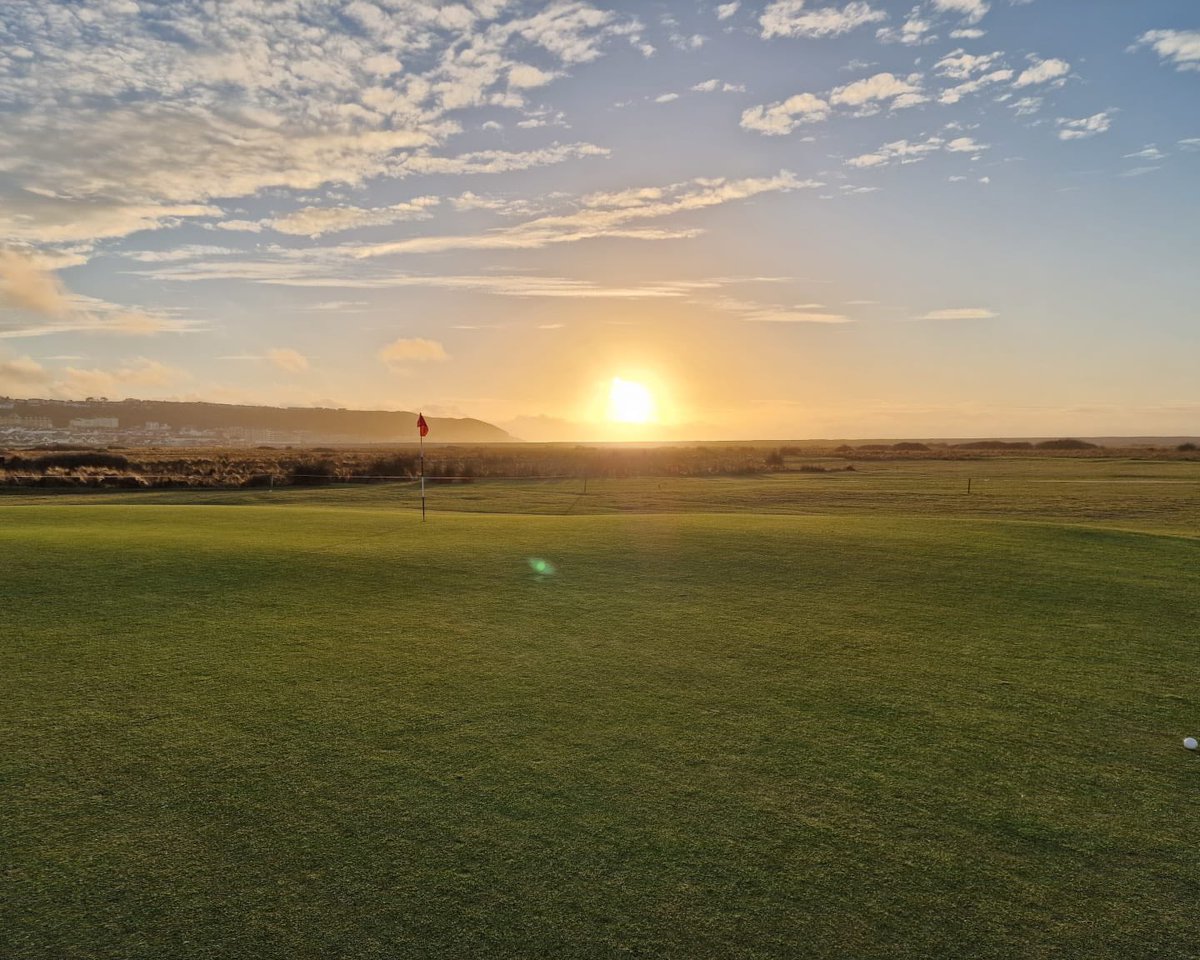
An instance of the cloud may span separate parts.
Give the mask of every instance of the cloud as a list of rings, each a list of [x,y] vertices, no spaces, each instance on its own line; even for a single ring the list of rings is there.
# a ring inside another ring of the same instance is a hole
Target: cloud
[[[927,98],[921,88],[921,75],[914,73],[902,79],[886,72],[833,88],[826,99],[810,93],[800,93],[782,101],[749,107],[741,115],[740,125],[744,129],[770,136],[788,135],[801,124],[825,121],[831,116],[834,107],[846,107],[855,109],[858,116],[866,116],[878,111],[878,103],[889,101],[889,109],[901,109],[925,102]]]
[[[83,369],[68,366],[55,384],[55,393],[70,397],[105,396],[119,393],[129,387],[160,388],[172,386],[190,379],[190,375],[185,371],[145,357],[139,357],[114,370],[106,370],[97,368]]]
[[[950,152],[969,152],[974,153],[989,149],[988,145],[979,143],[970,137],[958,137],[945,144],[945,149]]]
[[[1163,159],[1168,156],[1153,144],[1150,144],[1140,150],[1135,152],[1123,155],[1123,158],[1129,159],[1131,158],[1155,161]]]
[[[718,20],[726,20],[734,16],[740,7],[740,0],[733,0],[733,2],[719,4],[716,8],[716,15]]]
[[[860,107],[876,101],[891,100],[894,108],[910,106],[925,100],[920,87],[920,74],[913,74],[904,79],[897,78],[892,73],[879,73],[871,77],[838,87],[830,92],[830,104]]]
[[[40,388],[49,384],[52,378],[50,373],[39,363],[27,355],[6,359],[0,354],[0,395],[21,395],[32,389]]]
[[[726,83],[714,78],[693,85],[690,89],[696,92],[745,92],[745,86],[741,84]]]
[[[540,87],[550,83],[555,79],[555,74],[543,71],[533,66],[517,62],[510,67],[508,73],[508,83],[511,88],[526,89]]]
[[[1124,178],[1131,178],[1143,176],[1161,169],[1160,165],[1152,166],[1140,166],[1123,171],[1119,175]]]
[[[679,93],[670,92],[659,95],[654,98],[656,103],[665,103],[674,101],[679,99]]]
[[[1133,47],[1149,45],[1164,62],[1173,63],[1178,71],[1191,71],[1200,70],[1200,31],[1170,30],[1154,30],[1144,33]]]
[[[1060,128],[1058,132],[1059,139],[1064,141],[1087,138],[1108,131],[1111,125],[1112,117],[1108,110],[1088,117],[1077,119],[1059,118],[1057,122]]]
[[[267,351],[267,358],[278,368],[287,372],[297,373],[309,370],[309,362],[308,358],[294,349],[286,348],[274,348]]]
[[[146,230],[157,230],[175,226],[185,219],[220,215],[220,209],[206,204],[126,202],[100,197],[76,197],[60,196],[51,191],[22,191],[0,194],[0,238],[12,242],[55,244],[120,237]],[[8,166],[16,165],[19,160],[9,159]],[[0,145],[6,141],[0,131]]]
[[[372,289],[388,289],[416,287],[483,292],[494,295],[523,298],[643,299],[678,298],[691,292],[688,284],[665,282],[635,286],[612,287],[581,279],[524,275],[486,275],[396,275],[348,280],[337,278],[304,278],[276,281],[284,285],[307,287],[328,285]]]
[[[1035,61],[1033,65],[1023,71],[1014,83],[1014,87],[1021,88],[1032,85],[1043,83],[1065,77],[1070,71],[1070,64],[1060,59],[1052,58],[1045,60]]]
[[[361,312],[362,308],[369,306],[368,301],[351,301],[341,300],[339,301],[324,301],[312,304],[307,307],[308,310],[319,311],[348,312]]]
[[[233,232],[245,232],[258,233],[262,231],[263,227],[263,223],[259,221],[251,221],[240,219],[222,221],[212,225],[216,228]]]
[[[597,59],[610,39],[638,42],[639,21],[577,0],[553,0],[527,13],[499,0],[441,4],[402,0],[313,0],[269,5],[258,0],[226,4],[215,17],[205,0],[175,0],[153,7],[111,2],[100,17],[93,7],[62,8],[27,5],[30,13],[8,21],[21,34],[18,49],[38,52],[13,69],[11,59],[0,65],[0,99],[6,104],[0,149],[7,186],[0,204],[0,237],[46,243],[113,237],[172,225],[182,218],[219,215],[210,200],[254,195],[273,188],[308,192],[335,183],[358,185],[371,178],[433,173],[501,172],[586,155],[580,147],[509,155],[499,152],[456,154],[445,147],[462,129],[456,111],[477,107],[525,110],[524,92],[550,83],[574,65]]]
[[[740,125],[744,129],[772,136],[790,134],[799,124],[823,121],[829,117],[832,108],[826,101],[812,94],[802,92],[782,101],[771,104],[754,106],[747,109],[741,115]]]
[[[940,12],[950,14],[958,14],[964,16],[968,23],[975,23],[982,19],[989,9],[989,3],[984,0],[932,0],[933,7]]]
[[[8,358],[0,355],[0,394],[21,395],[36,391],[41,395],[64,399],[78,399],[89,396],[118,394],[129,387],[160,388],[176,385],[190,379],[190,375],[182,370],[145,357],[137,357],[112,370],[96,368],[80,368],[69,366],[57,374],[27,355]],[[75,360],[80,358],[72,356],[49,359]]]
[[[388,174],[397,178],[412,175],[462,175],[499,174],[561,163],[569,160],[593,157],[606,157],[611,154],[608,149],[589,143],[555,144],[548,147],[529,151],[517,152],[497,150],[478,151],[451,157],[415,152],[395,161]]]
[[[949,37],[953,39],[978,39],[986,35],[986,31],[976,28],[963,28],[950,31]]]
[[[20,254],[14,251],[0,249],[0,306],[24,310],[51,317],[61,317],[69,311],[71,306],[65,290],[57,278],[48,272],[39,268],[30,256]]]
[[[674,33],[669,38],[673,46],[682,51],[690,51],[700,49],[707,41],[707,37],[700,34],[685,35]]]
[[[884,20],[887,15],[870,7],[868,3],[855,0],[842,8],[830,7],[804,11],[804,0],[773,0],[765,9],[759,20],[762,38],[767,39],[777,36],[816,38],[841,35],[863,25]]]
[[[818,181],[798,179],[792,172],[782,171],[775,176],[732,180],[724,178],[700,178],[666,187],[593,195],[584,208],[569,213],[543,216],[511,226],[473,235],[431,235],[394,242],[359,246],[349,250],[354,257],[365,258],[393,254],[438,252],[473,249],[538,249],[551,245],[599,238],[656,239],[679,239],[697,236],[698,228],[663,228],[634,225],[639,221],[658,220],[746,199],[765,193],[786,192],[820,186]]]
[[[973,94],[989,85],[1002,82],[1006,82],[1013,77],[1013,71],[1009,69],[1000,69],[944,90],[939,96],[939,103],[946,105],[957,103],[965,96]]]
[[[934,66],[934,70],[938,75],[957,80],[968,80],[975,74],[987,72],[998,62],[1003,55],[998,50],[992,53],[975,55],[967,53],[964,49],[958,48],[939,59]]]
[[[991,319],[995,318],[999,315],[987,308],[951,308],[930,311],[923,315],[911,318],[915,320],[931,320],[935,321],[942,320],[968,320]]]
[[[948,148],[944,138],[933,136],[921,142],[911,142],[906,139],[891,142],[883,145],[874,152],[857,156],[846,161],[848,165],[861,169],[883,166],[896,161],[905,162],[917,162],[929,154]]]
[[[315,238],[327,233],[335,233],[366,226],[387,225],[401,221],[428,220],[431,216],[430,209],[437,206],[440,201],[438,197],[427,196],[381,208],[366,209],[354,206],[322,207],[308,206],[282,217],[261,221],[279,233]]]
[[[236,254],[240,252],[232,248],[210,245],[187,244],[163,250],[151,250],[130,252],[125,254],[128,258],[139,262],[150,263],[173,262],[196,259],[208,256],[219,256]]]
[[[529,200],[479,195],[469,190],[456,197],[450,198],[450,204],[457,212],[468,212],[478,210],[483,210],[497,213],[503,216],[528,216],[538,211],[539,207],[538,203]]]
[[[169,330],[181,331],[192,328],[192,324],[168,316],[126,307],[68,291],[54,275],[40,266],[38,258],[27,252],[0,249],[0,308],[17,314],[11,320],[0,316],[0,339],[22,338],[72,332],[89,332],[130,335],[147,335]]]
[[[380,349],[378,356],[384,363],[393,368],[408,362],[441,362],[447,360],[449,356],[440,342],[419,338],[400,338]]]
[[[877,39],[884,43],[900,43],[906,45],[917,45],[933,41],[936,37],[928,33],[932,28],[932,23],[920,16],[921,9],[918,5],[912,9],[909,16],[899,28],[891,27],[880,28],[876,32]]]
[[[790,307],[731,298],[719,298],[708,305],[724,312],[736,314],[742,322],[771,323],[786,323],[841,324],[854,322],[848,317],[840,314],[821,312],[813,312],[811,308],[818,305],[806,304]]]
[[[873,152],[857,156],[846,161],[847,165],[862,169],[885,166],[894,162],[907,163],[919,162],[930,154],[942,151],[953,153],[976,153],[990,148],[987,144],[982,144],[969,137],[960,137],[947,141],[943,137],[932,136],[923,141],[911,142],[905,139],[885,144]]]

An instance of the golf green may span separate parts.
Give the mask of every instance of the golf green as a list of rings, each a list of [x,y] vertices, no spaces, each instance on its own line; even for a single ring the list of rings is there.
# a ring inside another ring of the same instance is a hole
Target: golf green
[[[719,514],[540,516],[441,513],[424,525],[412,511],[314,498],[260,505],[160,505],[126,502],[0,504],[3,850],[0,953],[7,958],[378,958],[1193,957],[1200,870],[1193,816],[1200,762],[1180,741],[1200,729],[1194,678],[1198,541],[1176,535],[1039,522],[892,516]]]

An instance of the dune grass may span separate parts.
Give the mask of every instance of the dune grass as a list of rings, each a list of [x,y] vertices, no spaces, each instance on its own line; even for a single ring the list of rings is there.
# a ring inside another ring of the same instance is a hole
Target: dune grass
[[[1191,818],[1200,766],[1179,740],[1200,728],[1194,679],[1197,541],[1177,516],[1172,533],[1046,522],[1006,522],[834,505],[809,515],[691,512],[536,516],[440,513],[425,525],[379,490],[297,492],[270,502],[176,503],[112,497],[0,502],[3,895],[0,899],[0,955],[13,958],[602,957],[1194,957],[1194,913],[1200,870]]]

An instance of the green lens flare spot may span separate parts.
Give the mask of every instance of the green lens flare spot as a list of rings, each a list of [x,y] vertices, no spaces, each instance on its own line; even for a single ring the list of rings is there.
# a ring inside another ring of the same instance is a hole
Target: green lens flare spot
[[[555,566],[550,561],[540,558],[528,558],[528,563],[532,571],[540,577],[545,577],[552,576],[557,572]]]

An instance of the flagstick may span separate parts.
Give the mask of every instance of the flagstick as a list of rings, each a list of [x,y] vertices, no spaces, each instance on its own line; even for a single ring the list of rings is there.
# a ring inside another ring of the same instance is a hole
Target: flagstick
[[[421,490],[422,522],[425,522],[426,518],[425,480],[424,474],[423,451],[423,435],[420,436],[420,468]]]

